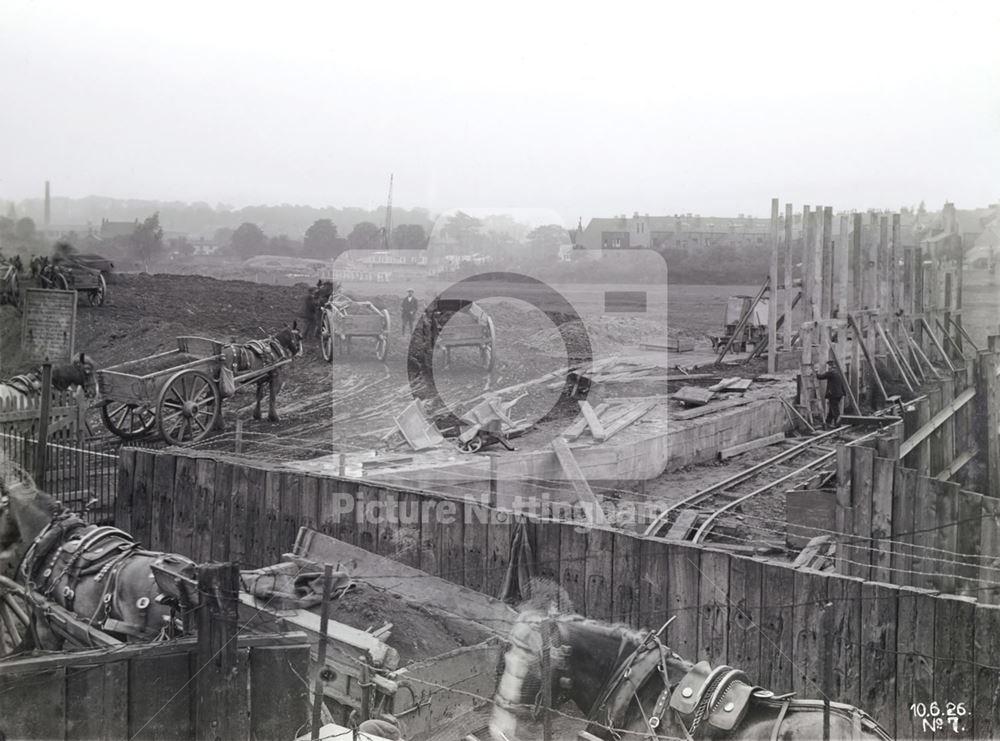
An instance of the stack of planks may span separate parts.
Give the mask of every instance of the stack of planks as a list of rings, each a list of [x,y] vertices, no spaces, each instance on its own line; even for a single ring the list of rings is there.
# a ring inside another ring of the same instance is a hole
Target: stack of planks
[[[577,375],[593,383],[667,382],[687,382],[695,380],[715,380],[720,378],[717,374],[668,374],[663,366],[625,361],[620,361],[613,358],[594,362],[589,369],[583,368],[576,369]],[[556,389],[563,385],[563,379],[546,384],[548,389]]]
[[[662,401],[658,399],[621,401],[610,400],[593,407],[586,401],[579,402],[582,416],[562,433],[562,438],[568,441],[574,441],[587,432],[596,442],[605,442],[622,430],[639,420],[655,408]]]

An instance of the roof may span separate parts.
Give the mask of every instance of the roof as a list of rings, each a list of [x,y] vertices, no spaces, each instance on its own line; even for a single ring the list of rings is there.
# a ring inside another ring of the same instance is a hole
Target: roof
[[[974,244],[975,247],[996,247],[1000,246],[1000,223],[996,223],[986,228],[977,238]]]
[[[133,234],[138,223],[137,221],[127,222],[118,222],[102,220],[100,234],[101,238],[110,238],[123,236],[127,237]]]
[[[677,215],[678,216],[663,216],[601,217],[593,218],[589,221],[587,229],[596,229],[600,231],[629,231],[632,224],[638,222],[646,224],[648,232],[671,232],[676,231],[721,233],[754,231],[769,232],[771,219],[747,217],[717,217]]]

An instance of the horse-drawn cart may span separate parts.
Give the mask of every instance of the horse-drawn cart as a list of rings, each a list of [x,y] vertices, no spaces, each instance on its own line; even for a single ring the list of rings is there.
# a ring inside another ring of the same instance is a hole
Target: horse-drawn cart
[[[80,293],[85,293],[91,306],[100,306],[104,304],[107,293],[107,284],[104,276],[99,270],[69,261],[65,261],[57,265],[50,263],[44,266],[39,273],[39,285],[44,288],[67,290],[74,290]]]
[[[492,370],[495,360],[495,328],[491,317],[475,302],[465,304],[443,300],[438,302],[436,322],[438,326],[435,349],[444,353],[446,367],[450,366],[452,349],[464,347],[478,348],[482,366],[487,370]]]
[[[132,440],[150,433],[155,426],[162,438],[173,444],[202,441],[220,423],[222,398],[229,395],[223,387],[223,371],[240,367],[236,354],[257,351],[262,359],[257,366],[232,375],[234,388],[261,381],[293,358],[266,341],[234,346],[199,337],[177,337],[177,349],[117,365],[97,372],[97,378],[102,418],[107,429],[124,440]]]
[[[334,294],[322,309],[321,336],[321,348],[324,359],[328,362],[332,362],[335,355],[346,355],[350,353],[351,340],[357,338],[369,338],[375,340],[375,353],[378,360],[384,361],[387,355],[390,326],[389,310],[380,309],[371,302],[354,300],[342,294]]]

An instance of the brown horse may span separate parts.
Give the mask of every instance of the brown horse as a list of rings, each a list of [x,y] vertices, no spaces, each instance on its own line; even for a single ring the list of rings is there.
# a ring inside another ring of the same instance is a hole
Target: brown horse
[[[278,367],[269,371],[265,370],[280,360],[301,356],[303,351],[302,337],[296,321],[290,326],[263,340],[256,340],[228,347],[226,351],[227,360],[234,375],[239,376],[249,374],[253,378],[253,371],[260,369],[262,373],[252,381],[256,387],[255,407],[253,413],[253,419],[257,420],[261,419],[261,407],[263,396],[263,389],[266,384],[269,392],[268,420],[272,422],[280,421],[276,406],[276,396],[283,384],[282,369]]]
[[[831,702],[825,718],[824,702],[780,697],[753,685],[742,672],[725,666],[712,671],[706,662],[695,665],[680,657],[661,642],[657,633],[640,633],[626,627],[578,617],[532,611],[523,613],[511,632],[510,647],[504,658],[504,670],[498,685],[490,731],[495,741],[538,737],[527,725],[531,709],[538,707],[541,696],[541,658],[545,650],[549,657],[552,706],[569,699],[587,716],[587,730],[572,738],[592,741],[622,738],[661,739],[741,739],[749,741],[801,741],[824,738],[824,723],[829,723],[827,738],[861,740],[891,738],[867,714],[851,706]]]
[[[89,399],[96,395],[95,365],[83,352],[70,363],[52,367],[52,384],[53,390],[61,392],[76,388],[82,388]],[[40,368],[28,373],[0,381],[0,402],[12,398],[40,396],[42,387],[42,373]]]
[[[175,573],[190,577],[195,574],[195,564],[181,555],[144,551],[128,534],[114,528],[87,524],[49,495],[37,489],[26,474],[0,454],[0,564],[0,572],[8,576],[12,567],[16,570],[16,580],[34,592],[64,608],[88,624],[123,640],[148,641],[178,633],[182,628],[176,612],[184,603],[171,584],[169,574]],[[46,622],[33,615],[32,629],[25,638],[39,648],[53,650],[61,648],[64,637],[49,628]]]

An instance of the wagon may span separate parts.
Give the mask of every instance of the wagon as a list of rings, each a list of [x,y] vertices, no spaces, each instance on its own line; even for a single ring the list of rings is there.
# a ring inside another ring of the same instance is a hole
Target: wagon
[[[435,344],[435,349],[444,353],[446,366],[450,366],[451,353],[455,348],[470,347],[478,349],[482,366],[487,370],[492,370],[495,362],[495,328],[491,317],[475,302],[468,303],[455,301],[444,300],[439,302],[436,323],[439,328]]]
[[[206,437],[220,422],[222,394],[220,383],[222,369],[231,365],[232,346],[210,339],[189,336],[177,338],[177,349],[120,364],[97,372],[97,379],[102,419],[108,430],[124,440],[133,440],[149,433],[156,427],[162,438],[172,444],[198,442]],[[291,358],[285,358],[233,377],[236,387],[253,382],[290,362]]]
[[[364,338],[373,339],[375,343],[375,354],[379,361],[384,361],[387,355],[390,326],[389,310],[381,309],[368,301],[356,301],[342,294],[334,294],[322,309],[321,336],[321,348],[324,359],[328,362],[332,362],[335,355],[346,355],[350,353],[351,340],[355,338]]]
[[[0,305],[8,304],[18,306],[20,293],[19,286],[18,271],[16,265],[0,261]]]
[[[58,266],[49,264],[39,273],[39,284],[44,288],[70,290],[85,293],[91,306],[100,306],[104,304],[107,292],[107,284],[102,271],[79,264],[68,262]]]

